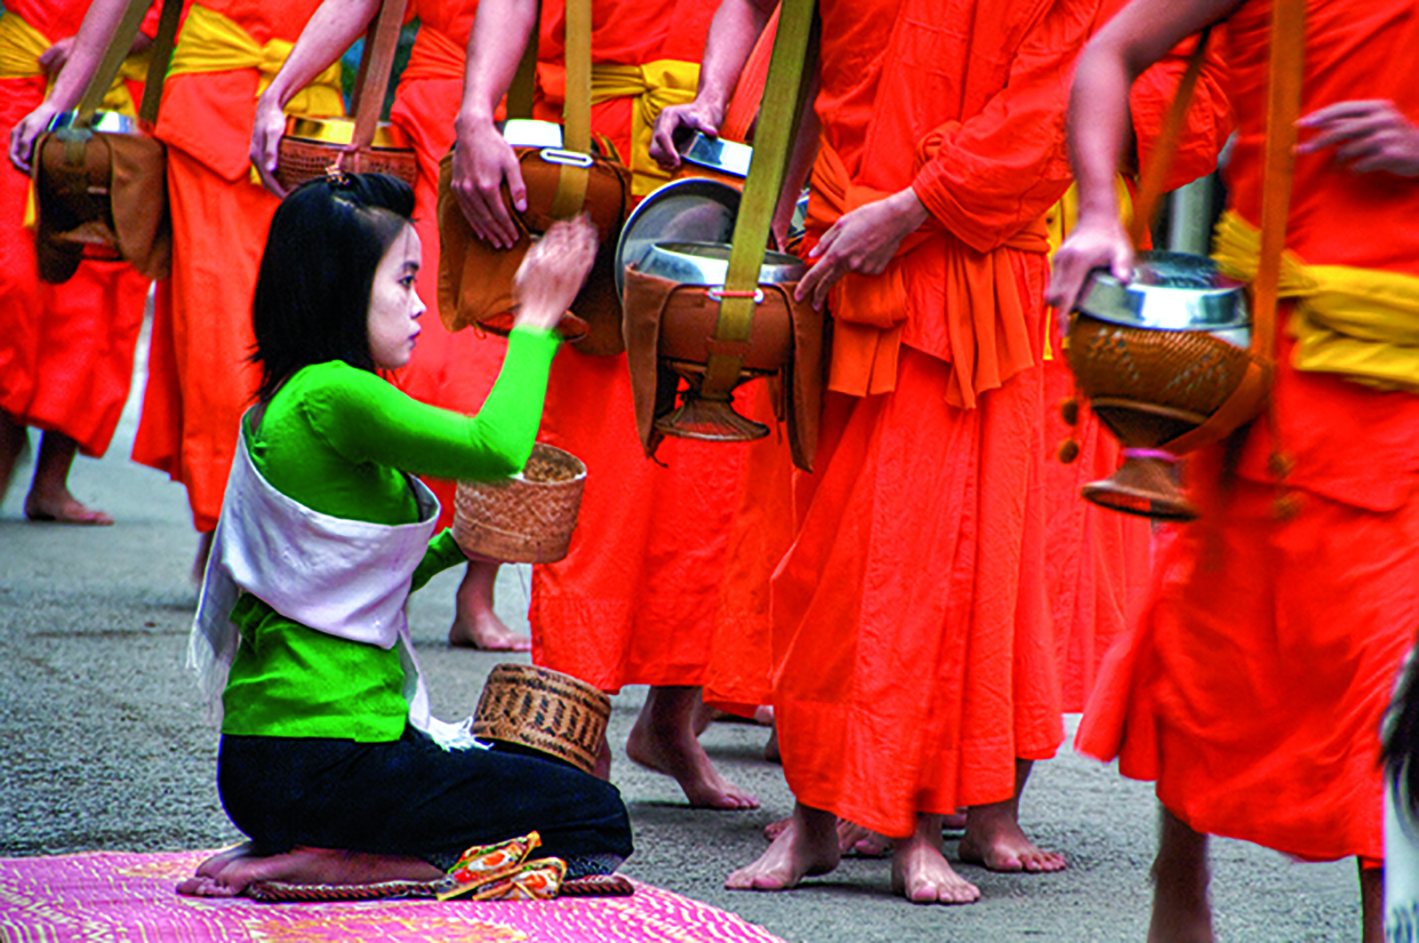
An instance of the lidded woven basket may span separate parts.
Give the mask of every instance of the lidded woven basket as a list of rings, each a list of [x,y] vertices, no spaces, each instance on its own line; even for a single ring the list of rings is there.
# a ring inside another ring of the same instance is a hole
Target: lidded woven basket
[[[453,536],[464,552],[503,562],[546,563],[562,560],[567,554],[579,511],[587,468],[575,455],[543,443],[537,443],[522,474],[494,481],[459,481],[456,492]]]
[[[571,676],[536,666],[521,664],[499,664],[489,675],[474,716],[472,734],[482,740],[499,741],[537,751],[591,773],[605,732],[610,712],[610,700],[603,692]]]

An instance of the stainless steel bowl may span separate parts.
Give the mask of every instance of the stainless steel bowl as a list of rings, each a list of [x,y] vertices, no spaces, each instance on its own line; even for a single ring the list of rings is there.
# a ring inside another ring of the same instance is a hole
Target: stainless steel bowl
[[[677,242],[664,241],[654,243],[638,266],[639,271],[684,284],[695,285],[724,286],[727,277],[732,246],[723,242]],[[759,274],[759,284],[794,282],[802,278],[808,268],[795,256],[771,251],[766,253]]]
[[[1103,269],[1093,273],[1077,305],[1078,310],[1099,320],[1127,326],[1158,330],[1190,330],[1205,331],[1237,346],[1246,347],[1250,341],[1250,317],[1244,284],[1219,274],[1211,258],[1175,252],[1154,251],[1138,253],[1132,279],[1125,284]]]
[[[741,178],[747,177],[754,149],[745,144],[712,137],[696,131],[677,147],[681,158],[684,162]]]
[[[89,126],[91,130],[105,133],[132,134],[139,134],[139,123],[136,117],[109,111],[95,111]],[[71,127],[77,118],[77,111],[68,111],[56,115],[51,121],[48,127],[49,132]]]
[[[624,296],[624,271],[629,264],[639,265],[656,242],[727,243],[731,239],[740,202],[740,191],[729,184],[708,178],[682,178],[659,188],[641,201],[627,220],[619,236],[614,263],[615,281],[618,295]]]

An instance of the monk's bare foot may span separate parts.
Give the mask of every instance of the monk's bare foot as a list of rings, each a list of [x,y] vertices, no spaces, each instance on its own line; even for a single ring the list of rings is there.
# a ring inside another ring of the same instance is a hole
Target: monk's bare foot
[[[943,832],[961,833],[966,829],[967,815],[965,811],[959,811],[952,814],[942,815]]]
[[[114,519],[102,510],[91,508],[74,498],[67,488],[62,488],[56,493],[40,494],[32,489],[24,503],[24,514],[29,521],[94,526],[110,526],[114,524]]]
[[[792,821],[792,816],[771,822],[764,827],[764,835],[766,839],[771,842],[777,839],[790,825]]]
[[[776,727],[772,730],[764,748],[764,756],[767,761],[775,763],[782,763],[782,758],[779,746]]]
[[[785,890],[794,887],[805,877],[829,873],[838,865],[840,858],[835,816],[828,812],[799,805],[789,822],[765,852],[753,863],[729,874],[725,886],[730,889],[749,890]]]
[[[990,871],[1040,873],[1061,871],[1066,868],[1067,864],[1064,854],[1039,848],[1023,832],[1018,823],[1011,817],[978,813],[976,809],[987,810],[990,806],[974,807],[968,814],[966,829],[958,847],[960,861],[978,864]]]
[[[892,889],[914,903],[962,904],[975,902],[981,896],[978,888],[958,875],[946,860],[940,849],[940,815],[919,815],[915,833],[911,837],[896,840],[892,864]]]
[[[702,699],[697,699],[692,716],[692,728],[697,738],[716,720],[728,716],[723,712],[704,703]]]
[[[294,884],[366,884],[394,880],[430,881],[438,879],[444,873],[424,860],[406,856],[387,856],[328,849],[300,847],[286,853],[262,857],[250,853],[249,848],[243,847],[210,859],[199,867],[197,876],[178,885],[178,892],[189,896],[220,897],[238,896],[254,881],[278,881]]]
[[[672,776],[679,783],[692,807],[726,810],[741,810],[758,808],[759,800],[727,780],[718,772],[698,741],[693,728],[693,707],[699,699],[698,689],[691,687],[652,687],[627,742],[627,756],[641,766]]]
[[[493,606],[493,590],[500,564],[490,561],[470,561],[456,595],[455,617],[448,636],[449,644],[454,647],[464,647],[487,651],[530,651],[532,644],[531,639],[512,632],[495,613]]]
[[[893,850],[893,840],[862,826],[844,819],[839,819],[837,825],[840,853],[845,856],[849,855],[861,857],[878,858],[891,854]]]

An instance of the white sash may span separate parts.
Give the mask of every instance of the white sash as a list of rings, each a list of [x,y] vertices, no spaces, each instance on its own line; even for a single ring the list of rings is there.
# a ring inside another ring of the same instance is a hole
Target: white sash
[[[420,480],[409,477],[421,515],[415,524],[387,525],[335,517],[312,510],[278,491],[258,472],[246,448],[246,421],[244,417],[190,637],[187,667],[195,671],[212,719],[220,722],[226,678],[239,643],[239,631],[229,616],[242,591],[252,593],[289,619],[327,634],[388,649],[399,643],[411,724],[449,749],[477,745],[469,730],[471,718],[455,726],[430,717],[428,696],[411,643],[405,609],[414,571],[427,549],[440,509],[438,499]]]

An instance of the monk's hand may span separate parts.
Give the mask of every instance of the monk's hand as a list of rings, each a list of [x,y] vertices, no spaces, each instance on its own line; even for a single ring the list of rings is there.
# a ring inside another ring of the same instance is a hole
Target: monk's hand
[[[70,36],[58,40],[46,49],[38,58],[38,63],[45,74],[50,77],[57,76],[68,60],[74,46],[74,37]]]
[[[517,306],[514,325],[543,330],[551,330],[571,306],[582,286],[596,256],[598,241],[596,228],[584,213],[571,220],[557,222],[532,245],[520,266],[514,280],[514,299]]]
[[[1313,153],[1333,146],[1335,159],[1357,173],[1385,172],[1404,177],[1419,177],[1419,129],[1388,100],[1353,100],[1333,104],[1302,117],[1297,123],[1300,128],[1313,131],[1314,135],[1297,146],[1297,153]]]
[[[497,248],[506,249],[516,243],[520,235],[503,195],[505,181],[513,205],[519,213],[527,210],[526,190],[515,153],[489,118],[466,119],[462,115],[455,123],[456,139],[452,165],[452,188],[466,219],[477,236]]]
[[[1132,277],[1133,248],[1121,221],[1113,213],[1092,217],[1082,216],[1053,256],[1051,275],[1045,297],[1046,304],[1055,307],[1060,314],[1054,321],[1062,334],[1086,281],[1094,269],[1105,268],[1123,283]]]
[[[901,241],[925,222],[930,214],[910,187],[883,199],[866,204],[844,215],[833,224],[809,254],[809,260],[816,263],[799,283],[795,296],[798,301],[810,299],[814,309],[821,309],[833,285],[846,274],[877,275],[882,273],[894,256]]]
[[[286,117],[277,99],[268,93],[262,95],[258,102],[249,149],[249,159],[257,171],[264,186],[274,195],[284,198],[287,192],[276,178],[279,156],[279,145],[285,131]]]
[[[723,107],[704,98],[698,98],[686,104],[667,107],[657,117],[649,150],[650,155],[664,170],[671,171],[680,167],[680,156],[676,140],[683,140],[697,130],[711,137],[717,137],[719,125],[722,120]]]
[[[46,100],[23,118],[12,129],[9,140],[8,156],[15,168],[24,173],[29,174],[31,170],[31,160],[36,140],[44,133],[55,116],[59,113],[59,109]]]

